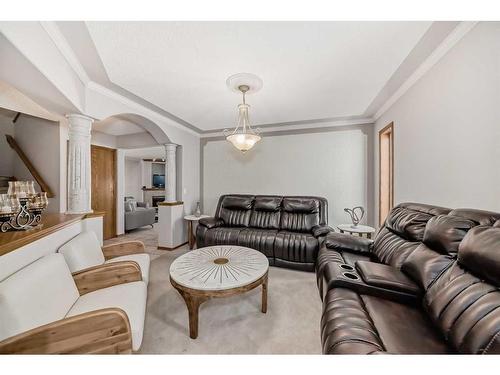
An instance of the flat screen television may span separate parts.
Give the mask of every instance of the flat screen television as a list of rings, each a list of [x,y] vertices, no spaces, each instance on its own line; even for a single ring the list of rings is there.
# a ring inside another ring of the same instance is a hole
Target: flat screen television
[[[165,187],[165,175],[155,174],[153,176],[153,186],[159,188]]]

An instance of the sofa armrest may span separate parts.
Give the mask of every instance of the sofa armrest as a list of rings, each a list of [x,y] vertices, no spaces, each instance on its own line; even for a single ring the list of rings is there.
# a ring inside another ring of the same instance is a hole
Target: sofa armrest
[[[116,308],[107,308],[88,312],[59,320],[24,332],[0,342],[0,353],[9,354],[130,354],[132,350],[132,337],[130,325],[127,315],[123,310]]]
[[[324,243],[327,248],[338,251],[346,251],[364,254],[371,254],[373,244],[373,240],[347,234],[336,233],[331,231],[326,237]]]
[[[225,222],[221,219],[212,217],[206,217],[208,218],[203,218],[199,220],[199,225],[201,225],[209,229],[216,227],[222,226],[224,223]]]
[[[140,267],[138,263],[133,261],[122,261],[118,262],[109,263],[85,269],[72,274],[74,280],[80,294],[81,295],[97,290],[121,284],[142,280],[142,276]]]
[[[148,208],[149,208],[149,203],[147,202],[137,202],[137,207]]]
[[[105,259],[108,260],[116,257],[141,253],[145,252],[144,244],[140,241],[129,241],[127,242],[122,242],[120,243],[107,245],[102,247],[102,249]]]
[[[328,233],[333,232],[334,232],[334,229],[331,227],[327,225],[317,225],[312,228],[312,230],[313,236],[317,238],[321,236],[327,235]]]
[[[417,284],[399,269],[388,265],[366,261],[356,261],[355,265],[358,272],[364,282],[369,285],[376,287],[403,292],[410,294],[419,295],[421,291]]]

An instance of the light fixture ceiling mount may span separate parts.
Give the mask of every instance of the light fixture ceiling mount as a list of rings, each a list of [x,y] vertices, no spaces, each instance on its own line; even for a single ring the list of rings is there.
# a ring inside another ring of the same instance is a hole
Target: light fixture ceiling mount
[[[232,131],[225,129],[223,132],[227,139],[234,147],[243,152],[250,150],[257,142],[261,140],[259,129],[253,129],[250,124],[249,117],[249,110],[250,106],[246,103],[246,95],[254,93],[262,88],[262,80],[258,77],[249,73],[241,73],[230,76],[226,81],[226,84],[231,90],[242,94],[243,98],[242,103],[238,105],[238,120],[236,128]]]

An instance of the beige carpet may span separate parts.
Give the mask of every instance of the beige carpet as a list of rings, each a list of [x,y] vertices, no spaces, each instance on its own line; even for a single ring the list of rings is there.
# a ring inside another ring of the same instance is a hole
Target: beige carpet
[[[152,259],[148,292],[148,301],[144,336],[141,353],[148,354],[321,354],[320,334],[319,330],[321,311],[321,304],[316,285],[314,273],[296,271],[270,266],[269,277],[268,314],[260,313],[261,291],[260,287],[241,296],[209,300],[201,305],[199,319],[199,336],[195,341],[188,337],[188,317],[185,303],[176,290],[170,285],[168,271],[171,263],[174,259],[188,251],[187,246],[174,251],[157,250],[157,235],[154,229],[140,229],[120,237],[105,242],[112,243],[134,239],[143,241]]]

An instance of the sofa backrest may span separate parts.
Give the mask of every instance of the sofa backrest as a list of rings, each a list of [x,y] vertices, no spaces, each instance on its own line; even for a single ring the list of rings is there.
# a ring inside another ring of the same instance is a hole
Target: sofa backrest
[[[221,218],[224,222],[225,226],[234,227],[248,227],[250,223],[250,218],[254,200],[255,200],[255,196],[251,195],[224,195],[220,197],[217,209],[216,216],[217,218]]]
[[[479,225],[469,230],[460,244],[458,251],[458,258],[436,280],[429,288],[424,297],[424,307],[431,319],[440,330],[447,341],[455,350],[461,353],[500,353],[500,227],[492,227],[488,225]]]
[[[255,228],[272,229],[279,229],[281,214],[281,206],[283,197],[279,196],[256,196],[255,199],[250,219],[250,226]]]
[[[79,293],[63,256],[55,253],[43,257],[16,272],[0,283],[0,341],[20,333],[64,318],[69,310],[79,297]]]
[[[93,231],[86,231],[79,234],[59,248],[58,252],[63,255],[71,272],[76,272],[91,267],[103,264],[105,260],[99,241]]]
[[[374,241],[373,252],[376,258],[382,263],[390,265],[397,268],[401,267],[406,259],[420,244],[424,237],[424,232],[428,221],[436,215],[447,214],[451,210],[442,207],[413,203],[402,203],[392,209],[381,228],[378,232]]]
[[[314,226],[319,225],[327,224],[326,214],[327,210],[327,203],[326,199],[317,197],[284,197],[282,203],[282,210],[280,224],[280,229],[282,230],[298,232],[310,232]]]
[[[221,195],[216,211],[215,217],[223,220],[225,226],[234,227],[253,227],[267,229],[275,229],[298,232],[310,232],[313,227],[317,225],[326,225],[328,222],[328,203],[326,199],[321,197],[303,196],[239,195]]]

